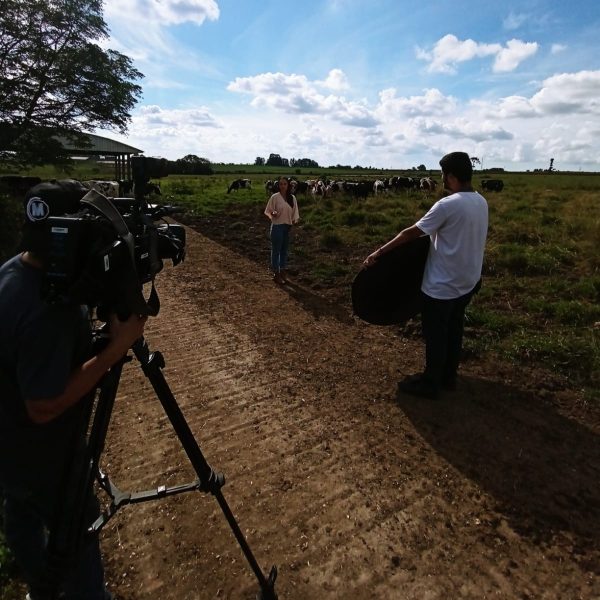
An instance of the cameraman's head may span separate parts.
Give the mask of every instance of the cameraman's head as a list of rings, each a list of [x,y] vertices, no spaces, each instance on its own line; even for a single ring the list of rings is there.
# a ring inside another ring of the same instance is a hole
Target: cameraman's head
[[[79,182],[74,180],[54,180],[36,185],[27,192],[24,201],[25,217],[22,229],[22,235],[20,249],[29,253],[41,263],[45,263],[49,253],[50,235],[48,217],[77,213],[80,208],[80,200],[89,190]]]

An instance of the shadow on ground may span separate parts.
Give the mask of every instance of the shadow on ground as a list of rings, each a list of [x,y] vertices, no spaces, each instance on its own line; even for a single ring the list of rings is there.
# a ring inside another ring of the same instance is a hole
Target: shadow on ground
[[[423,437],[442,457],[495,498],[499,504],[498,509],[506,515],[516,532],[542,544],[562,533],[572,538],[573,552],[590,562],[588,569],[600,574],[600,436],[584,426],[560,415],[550,406],[535,397],[498,383],[464,378],[459,392],[446,394],[441,400],[431,401],[398,394],[397,403]]]

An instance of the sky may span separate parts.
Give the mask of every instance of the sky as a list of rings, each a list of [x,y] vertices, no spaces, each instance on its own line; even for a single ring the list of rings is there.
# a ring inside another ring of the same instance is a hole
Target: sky
[[[347,165],[401,170],[421,165],[437,170],[440,157],[458,149],[480,159],[482,167],[521,171],[548,168],[552,157],[557,170],[600,171],[600,0],[493,0],[412,0],[138,0],[104,0],[104,14],[111,36],[101,44],[127,55],[144,75],[140,83],[144,93],[133,111],[127,136],[108,131],[96,132],[143,150],[145,154],[175,160],[191,153],[217,163],[254,163],[257,157],[311,158],[322,166]]]

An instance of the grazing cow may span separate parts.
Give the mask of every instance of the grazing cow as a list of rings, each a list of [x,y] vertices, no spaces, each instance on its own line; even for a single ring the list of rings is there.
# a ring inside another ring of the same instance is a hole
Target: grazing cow
[[[420,189],[427,194],[434,192],[437,186],[437,182],[430,177],[420,178]]]
[[[103,195],[108,198],[114,198],[119,196],[119,182],[115,181],[88,180],[82,182],[85,187],[91,190],[95,190]]]
[[[396,192],[403,190],[408,191],[417,188],[419,182],[411,177],[399,176],[394,176],[388,181],[388,186]]]
[[[251,189],[251,179],[236,179],[230,184],[226,193],[230,193],[232,190],[236,191],[240,189]]]
[[[487,180],[485,179],[481,181],[482,190],[488,191],[501,192],[503,189],[504,185],[502,180],[496,179],[491,179]]]
[[[265,190],[268,195],[276,193],[279,191],[279,181],[267,180],[265,183]]]
[[[0,177],[0,191],[4,190],[13,196],[17,197],[22,196],[32,187],[42,182],[41,178],[35,177],[16,175],[4,175]]]
[[[374,182],[373,189],[375,195],[376,195],[381,192],[385,192],[387,189],[387,187],[385,182],[381,180],[377,180]]]
[[[308,182],[304,181],[299,181],[295,179],[291,179],[290,184],[291,191],[294,195],[301,194],[306,195],[308,191],[309,187]]]

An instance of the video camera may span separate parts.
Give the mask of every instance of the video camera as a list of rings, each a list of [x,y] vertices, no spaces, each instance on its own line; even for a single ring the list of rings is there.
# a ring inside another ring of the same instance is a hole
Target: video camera
[[[34,227],[44,226],[44,248],[45,278],[41,293],[48,302],[73,302],[97,308],[99,317],[105,321],[104,315],[114,311],[123,319],[131,314],[157,315],[160,305],[154,285],[154,277],[162,270],[164,259],[171,259],[175,266],[185,258],[185,228],[178,224],[163,222],[164,217],[182,212],[181,208],[169,205],[148,204],[144,192],[149,178],[168,176],[167,161],[140,156],[131,158],[134,183],[134,198],[109,198],[72,180],[41,183],[27,193],[27,217]],[[143,295],[143,285],[152,281],[152,290],[147,301]]]

